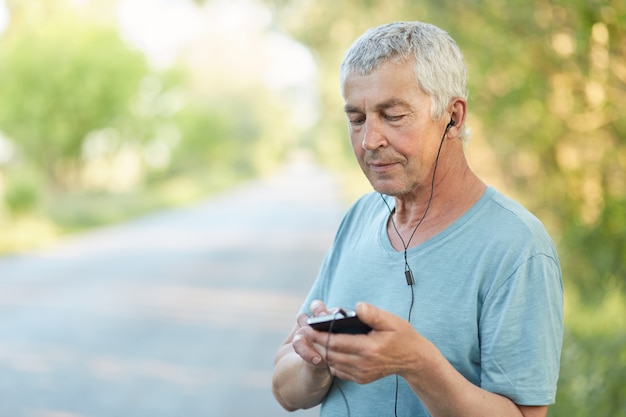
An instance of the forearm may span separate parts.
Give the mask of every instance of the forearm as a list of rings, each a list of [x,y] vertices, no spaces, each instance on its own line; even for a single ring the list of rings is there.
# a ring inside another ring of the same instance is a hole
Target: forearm
[[[310,408],[319,404],[326,394],[332,382],[332,378],[325,368],[315,367],[307,363],[295,352],[290,344],[285,344],[279,351],[276,359],[273,377],[273,393],[278,402],[288,411]]]
[[[416,372],[410,371],[403,375],[409,384],[433,417],[487,417],[491,416],[498,417],[516,417],[545,416],[547,407],[520,407],[506,397],[489,392],[471,383],[458,372],[443,356],[436,348],[432,345],[431,361]]]
[[[455,376],[452,380],[442,380],[424,378],[429,383],[425,384],[421,380],[419,384],[409,383],[417,395],[433,417],[487,417],[491,416],[498,417],[522,417],[521,412],[513,402],[507,398],[484,390],[459,377]]]

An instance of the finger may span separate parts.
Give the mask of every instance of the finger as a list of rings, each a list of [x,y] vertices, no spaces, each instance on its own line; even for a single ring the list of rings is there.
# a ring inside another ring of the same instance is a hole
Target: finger
[[[376,324],[377,320],[377,308],[367,303],[363,302],[358,302],[356,305],[355,310],[360,320],[370,325]]]
[[[314,348],[312,343],[307,339],[304,332],[297,331],[292,341],[292,346],[295,352],[306,362],[314,366],[324,366],[322,355]]]
[[[320,300],[313,300],[310,305],[310,309],[313,316],[317,316],[329,314],[329,313],[324,303]]]
[[[325,358],[327,367],[330,371],[332,375],[345,380],[356,382],[361,380],[361,374],[362,372],[360,368],[363,366],[362,358],[349,353],[344,353],[333,350],[329,350],[327,353]]]
[[[370,374],[366,372],[361,372],[358,367],[354,366],[346,367],[337,366],[337,367],[330,366],[329,368],[332,375],[339,378],[343,380],[355,382],[359,384],[365,384],[373,382],[385,376],[386,375],[380,375]]]
[[[300,314],[299,316],[298,314],[297,321],[298,327],[303,328],[301,327],[308,326],[308,322],[307,322],[310,316],[309,316],[306,314]]]
[[[345,335],[312,330],[314,331],[307,332],[307,339],[311,342],[326,361],[330,362],[334,361],[339,362],[343,362],[347,360],[353,360],[362,357],[362,350],[365,342],[366,335]]]
[[[357,382],[357,378],[353,375],[350,373],[334,367],[330,364],[328,368],[332,376],[342,379],[346,381]]]

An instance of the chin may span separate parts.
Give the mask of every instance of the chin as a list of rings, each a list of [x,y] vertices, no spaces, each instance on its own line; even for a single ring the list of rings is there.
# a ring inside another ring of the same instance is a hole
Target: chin
[[[364,173],[374,190],[379,193],[391,196],[395,196],[405,194],[410,192],[412,183],[403,175],[398,175],[398,173],[380,173],[364,170]]]
[[[407,193],[407,192],[403,187],[399,187],[398,184],[391,184],[385,181],[370,181],[371,184],[375,191],[382,194],[390,196],[394,196],[401,195]]]

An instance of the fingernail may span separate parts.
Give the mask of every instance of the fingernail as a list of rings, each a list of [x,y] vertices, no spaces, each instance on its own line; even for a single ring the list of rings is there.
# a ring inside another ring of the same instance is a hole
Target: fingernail
[[[316,356],[312,358],[312,362],[314,365],[318,365],[321,361],[321,358],[317,356]]]

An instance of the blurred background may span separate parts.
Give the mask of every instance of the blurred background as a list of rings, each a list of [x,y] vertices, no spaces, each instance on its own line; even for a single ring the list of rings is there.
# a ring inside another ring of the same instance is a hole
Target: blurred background
[[[346,48],[368,27],[394,20],[423,20],[447,29],[463,51],[469,71],[469,122],[472,138],[467,151],[472,165],[483,179],[522,202],[544,222],[559,248],[566,291],[566,329],[557,404],[549,410],[549,416],[626,416],[626,112],[626,2],[619,0],[517,0],[415,1],[208,0],[2,0],[0,6],[0,252],[4,257],[48,247],[66,236],[129,220],[144,214],[194,204],[244,182],[276,172],[289,155],[305,150],[338,179],[344,208],[368,188],[351,156],[338,84],[338,68]]]

